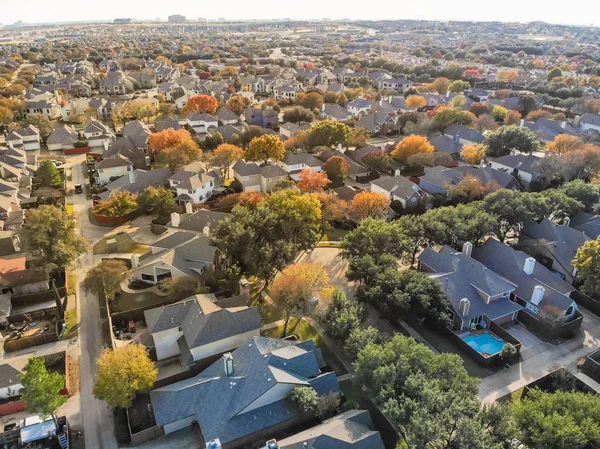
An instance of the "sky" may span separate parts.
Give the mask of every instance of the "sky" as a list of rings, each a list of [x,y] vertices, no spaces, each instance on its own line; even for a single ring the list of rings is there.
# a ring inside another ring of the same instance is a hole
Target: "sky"
[[[542,21],[553,23],[591,25],[595,20],[600,27],[600,0],[582,0],[572,3],[555,0],[503,0],[497,1],[467,0],[384,0],[372,3],[356,0],[285,0],[281,1],[265,0],[228,0],[224,2],[212,0],[181,0],[172,3],[164,0],[108,0],[85,2],[78,0],[23,0],[15,2],[0,0],[0,23],[6,25],[21,20],[27,23],[37,23],[100,20],[111,20],[115,18],[164,19],[171,14],[183,14],[189,19],[205,18],[210,19],[224,18],[229,19],[279,19],[284,18],[301,19],[342,18],[371,20],[386,19],[390,20],[411,19],[521,22]]]

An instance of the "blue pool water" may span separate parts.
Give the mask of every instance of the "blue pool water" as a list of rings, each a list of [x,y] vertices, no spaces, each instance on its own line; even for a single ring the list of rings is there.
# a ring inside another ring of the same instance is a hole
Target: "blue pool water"
[[[503,348],[505,343],[486,332],[478,335],[469,335],[463,339],[466,343],[477,351],[482,354],[486,353],[490,356],[500,352]]]

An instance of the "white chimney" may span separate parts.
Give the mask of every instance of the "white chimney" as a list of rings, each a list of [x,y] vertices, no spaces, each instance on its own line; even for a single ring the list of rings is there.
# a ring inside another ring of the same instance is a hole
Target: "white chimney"
[[[401,176],[401,171],[400,169],[396,169],[394,173],[394,176],[397,177]]]
[[[525,259],[523,270],[527,275],[532,275],[535,267],[536,261],[533,257],[529,257]]]
[[[176,228],[179,227],[180,223],[180,214],[176,212],[173,212],[171,215],[171,225]]]
[[[545,291],[544,287],[537,285],[534,289],[531,299],[531,303],[537,306],[540,304],[543,299]]]
[[[463,246],[462,253],[468,256],[469,257],[471,257],[472,250],[473,246],[471,242],[465,242]]]
[[[210,226],[207,224],[203,229],[203,236],[208,237],[210,236]]]
[[[516,150],[514,149],[513,149],[510,151],[510,155],[513,156],[517,155],[516,154]]]
[[[467,316],[469,312],[470,308],[470,303],[469,299],[465,298],[460,299],[459,308],[459,312],[462,317]]]
[[[523,128],[525,121],[526,120],[522,119],[521,118],[519,127],[522,128]]]
[[[134,182],[135,184],[135,173],[134,171],[130,171],[129,174],[129,182],[133,184]]]
[[[339,143],[337,149],[339,152],[342,152],[342,145],[343,144]]]
[[[232,375],[234,372],[234,368],[233,357],[231,353],[225,353],[224,355],[223,353],[223,358],[225,374],[228,376]]]
[[[562,121],[561,123],[561,127],[562,129],[566,129],[567,123],[566,121]]]
[[[133,267],[134,269],[138,267],[140,262],[140,255],[138,254],[133,254],[132,257],[131,261],[132,265],[132,269]]]
[[[192,214],[193,212],[193,206],[191,202],[186,202],[185,207],[185,212],[189,214]]]
[[[565,217],[563,221],[563,225],[567,227],[571,226],[570,225],[571,220],[570,217]]]

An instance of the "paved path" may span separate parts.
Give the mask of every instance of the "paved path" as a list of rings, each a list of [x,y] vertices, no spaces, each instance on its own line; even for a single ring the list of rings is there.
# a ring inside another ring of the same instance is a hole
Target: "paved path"
[[[102,351],[103,347],[102,324],[96,295],[87,292],[80,287],[88,269],[95,264],[91,246],[89,251],[81,256],[76,272],[78,276],[77,295],[79,302],[78,313],[79,325],[81,390],[80,397],[85,443],[86,449],[117,449],[118,445],[114,436],[113,414],[104,401],[100,401],[93,396],[93,381],[95,373],[95,361]],[[92,244],[111,230],[97,227],[88,222],[87,213],[90,203],[83,194],[73,195],[74,214],[77,218],[83,236]],[[72,166],[72,184],[85,184],[86,172],[85,157],[71,158]]]
[[[571,372],[575,372],[577,361],[592,351],[600,347],[600,318],[585,309],[579,308],[584,316],[582,327],[576,336],[562,344],[545,348],[535,355],[531,356],[526,360],[507,369],[487,377],[481,380],[479,397],[483,403],[491,403],[508,394],[513,392],[534,381],[544,376],[556,366],[563,366],[569,368]]]

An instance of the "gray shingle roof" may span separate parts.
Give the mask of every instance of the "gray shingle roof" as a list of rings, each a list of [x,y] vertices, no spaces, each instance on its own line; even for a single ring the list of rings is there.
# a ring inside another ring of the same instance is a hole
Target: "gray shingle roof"
[[[470,302],[470,307],[467,316],[460,316],[465,321],[485,315],[494,320],[523,308],[506,298],[495,299],[487,305],[478,291],[482,292],[489,296],[495,296],[514,291],[515,287],[507,281],[481,263],[474,259],[445,246],[439,253],[428,246],[419,256],[419,261],[424,264],[435,273],[434,278],[440,285],[454,310],[458,313],[461,298],[467,298]]]
[[[319,366],[320,352],[311,340],[301,343],[285,340],[254,337],[232,352],[235,372],[227,377],[222,360],[218,360],[196,377],[151,391],[150,395],[157,424],[161,426],[194,415],[206,441],[219,438],[222,444],[231,442],[289,420],[297,415],[297,410],[285,399],[292,386],[312,386],[320,395],[339,390],[335,373],[322,374]],[[271,397],[264,395],[270,391],[275,394]],[[267,399],[266,404],[258,402]],[[272,389],[279,384],[280,389]]]
[[[259,330],[262,324],[259,312],[255,307],[247,308],[224,309],[213,303],[215,295],[197,295],[174,304],[148,310],[144,313],[149,332],[152,334],[175,328],[181,327],[189,350],[254,330]]]
[[[452,124],[444,130],[444,135],[454,136],[459,133],[460,138],[462,138],[472,142],[485,142],[485,138],[482,134],[475,130],[461,125],[456,124]]]
[[[375,429],[368,410],[350,410],[325,421],[321,424],[277,442],[280,449],[384,449],[384,445],[380,435]]]
[[[514,169],[528,173],[533,173],[531,166],[535,162],[539,160],[539,158],[535,156],[523,154],[517,154],[513,155],[507,155],[496,158],[492,160],[498,163]]]
[[[445,136],[438,134],[433,134],[428,137],[428,141],[432,144],[437,152],[441,152],[449,154],[458,154],[461,152],[463,145],[455,141],[455,139],[449,136]]]
[[[204,228],[208,225],[211,230],[215,230],[221,222],[232,216],[231,214],[222,212],[210,211],[202,209],[191,214],[182,214],[179,229],[190,230],[197,232],[202,232]]]
[[[371,180],[371,184],[375,185],[391,193],[396,196],[404,198],[408,198],[420,190],[417,184],[402,176],[383,176],[375,180]]]
[[[545,288],[544,298],[538,306],[542,308],[549,306],[557,307],[564,311],[574,302],[567,295],[575,289],[568,283],[538,262],[534,266],[533,274],[529,275],[524,272],[525,261],[529,256],[525,253],[514,249],[490,237],[481,247],[473,249],[473,258],[477,260],[516,286],[515,294],[527,302],[531,299],[535,286],[539,285]]]
[[[583,233],[593,239],[597,239],[600,235],[600,216],[586,213],[583,211],[579,211],[573,218],[570,223],[570,227],[571,227]]]

